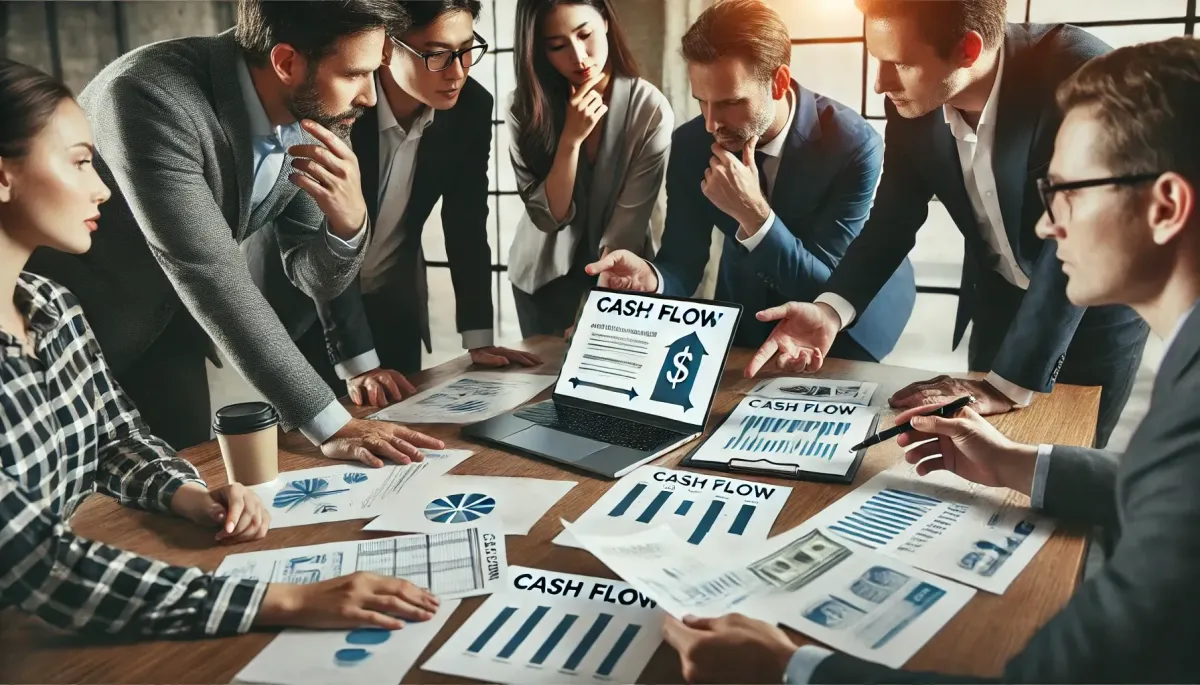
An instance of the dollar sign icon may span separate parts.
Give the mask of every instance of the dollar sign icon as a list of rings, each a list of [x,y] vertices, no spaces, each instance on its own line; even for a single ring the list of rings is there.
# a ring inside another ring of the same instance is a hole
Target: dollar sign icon
[[[687,379],[689,375],[689,371],[686,364],[692,360],[693,356],[690,351],[690,346],[688,346],[674,356],[673,361],[676,371],[667,371],[666,380],[671,383],[672,390],[681,382]]]

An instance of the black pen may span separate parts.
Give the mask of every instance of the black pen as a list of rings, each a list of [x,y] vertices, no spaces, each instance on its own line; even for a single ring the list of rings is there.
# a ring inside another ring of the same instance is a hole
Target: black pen
[[[877,433],[850,449],[856,451],[868,447],[898,436],[912,429],[911,421]],[[937,409],[921,415],[926,416],[948,417],[975,401],[973,396],[968,395],[959,398]]]

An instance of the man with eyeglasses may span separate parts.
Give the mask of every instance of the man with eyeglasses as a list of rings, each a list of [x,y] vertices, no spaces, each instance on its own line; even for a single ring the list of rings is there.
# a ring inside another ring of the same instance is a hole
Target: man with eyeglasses
[[[489,164],[492,142],[493,97],[468,72],[487,53],[488,44],[473,28],[482,6],[478,0],[423,0],[397,3],[411,16],[410,30],[393,38],[386,49],[385,64],[376,74],[377,103],[356,124],[350,137],[359,162],[363,192],[375,232],[358,279],[336,299],[317,305],[323,328],[310,330],[306,352],[332,385],[344,382],[355,404],[381,407],[415,392],[403,375],[421,370],[422,343],[431,352],[427,280],[422,242],[422,229],[439,199],[446,252],[455,294],[456,324],[474,364],[487,367],[532,366],[542,362],[535,354],[494,346],[491,253],[487,235]]]
[[[1030,404],[1035,394],[1049,392],[1056,381],[1103,388],[1095,444],[1104,447],[1132,390],[1148,330],[1132,310],[1123,306],[1079,307],[1068,302],[1065,277],[1057,267],[1054,243],[1039,239],[1034,228],[1042,211],[1036,183],[1048,163],[1060,117],[1053,107],[1053,90],[1087,60],[1110,51],[1108,46],[1083,30],[1067,25],[1007,24],[1007,0],[855,0],[866,16],[865,47],[880,62],[875,90],[887,96],[884,170],[868,222],[813,303],[792,302],[759,314],[760,320],[781,320],[747,370],[752,375],[775,356],[778,368],[810,372],[818,369],[839,331],[855,325],[890,275],[914,247],[916,235],[929,216],[929,201],[936,196],[966,240],[953,344],[958,346],[969,322],[973,322],[968,357],[970,370],[989,373],[979,382],[942,376],[903,388],[890,398],[893,407],[905,409],[969,394],[977,398],[976,408],[983,414],[997,414]]]
[[[1057,247],[1055,266],[1065,273],[1067,297],[1077,306],[1129,305],[1166,341],[1166,354],[1155,381],[1150,408],[1122,456],[1094,449],[1015,444],[968,407],[952,418],[919,417],[916,408],[896,418],[897,425],[912,417],[913,431],[899,438],[903,447],[918,444],[905,457],[922,474],[944,469],[982,485],[1008,487],[1029,495],[1034,506],[1062,521],[1103,526],[1120,537],[1105,566],[1078,589],[1068,604],[1010,658],[996,681],[1015,683],[1200,683],[1200,661],[1195,658],[1194,618],[1200,611],[1200,513],[1200,406],[1195,402],[1200,381],[1200,313],[1200,131],[1200,41],[1181,37],[1117,50],[1087,63],[1058,90],[1057,100],[1064,117],[1042,187],[1046,203],[1037,234]],[[666,620],[665,637],[679,652],[688,682],[861,683],[941,683],[988,682],[979,677],[896,670],[811,645],[798,648],[775,626],[734,614],[716,619]]]

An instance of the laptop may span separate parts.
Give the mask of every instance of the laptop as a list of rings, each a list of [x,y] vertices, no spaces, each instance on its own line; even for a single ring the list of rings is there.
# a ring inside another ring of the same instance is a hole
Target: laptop
[[[587,297],[550,400],[532,405],[462,428],[462,435],[608,478],[616,478],[695,439],[703,432],[742,312],[740,305],[595,288]]]

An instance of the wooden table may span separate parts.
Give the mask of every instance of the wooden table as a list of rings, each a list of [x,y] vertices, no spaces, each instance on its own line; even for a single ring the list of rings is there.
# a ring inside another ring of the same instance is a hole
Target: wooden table
[[[135,643],[78,637],[9,609],[0,614],[0,682],[141,682],[204,683],[227,682],[273,638],[273,633],[258,632],[234,638],[202,641]],[[1079,582],[1085,549],[1082,531],[1058,531],[1003,596],[980,593],[906,665],[910,668],[977,676],[998,675],[1007,659],[1020,650],[1034,632],[1065,604]],[[273,530],[258,543],[226,547],[213,547],[211,534],[181,520],[122,508],[100,496],[89,499],[72,518],[73,527],[78,534],[169,562],[214,570],[226,554],[383,536],[360,532],[363,520]],[[550,540],[561,531],[559,517],[574,521],[614,483],[567,471],[545,462],[469,443],[459,437],[457,426],[429,426],[424,430],[445,440],[448,448],[470,448],[477,453],[451,473],[575,480],[579,482],[527,535],[507,538],[508,563],[564,572],[614,578],[613,574],[586,551],[552,545]],[[1090,445],[1099,404],[1099,389],[1058,385],[1052,395],[1038,399],[1030,408],[994,418],[997,426],[1016,441]],[[772,536],[794,527],[848,492],[850,487],[744,476],[739,477],[792,486],[792,496],[775,524]],[[871,380],[881,384],[872,404],[886,404],[886,397],[905,384],[930,377],[929,372],[830,359],[819,376]],[[754,382],[741,376],[751,350],[735,349],[731,354],[708,429],[712,430]],[[454,682],[462,680],[419,668],[486,598],[465,599],[402,682]],[[281,471],[328,464],[302,436],[292,432],[281,439]],[[184,452],[211,485],[225,483],[225,473],[215,441]],[[643,673],[642,682],[682,682],[677,655],[664,643]],[[901,459],[901,451],[893,441],[870,448],[855,481],[856,486]],[[548,363],[534,372],[555,374],[564,348],[560,341],[544,338],[527,341],[525,347],[542,355]],[[416,384],[426,387],[457,376],[469,368],[465,356],[412,378]],[[655,463],[668,466],[676,464],[687,450],[686,446]],[[792,632],[799,645],[809,640]],[[371,412],[353,407],[358,416]],[[886,415],[880,425],[891,425]]]

